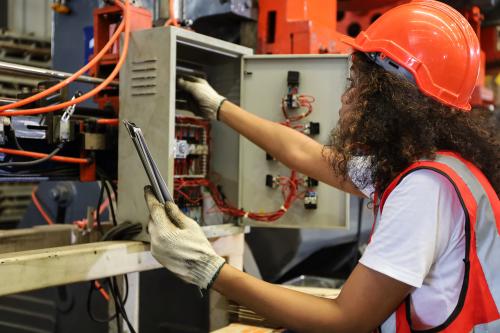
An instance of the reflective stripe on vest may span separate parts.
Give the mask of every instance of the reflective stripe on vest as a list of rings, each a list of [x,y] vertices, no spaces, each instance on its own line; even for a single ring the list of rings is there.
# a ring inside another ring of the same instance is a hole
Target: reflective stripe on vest
[[[386,199],[394,188],[399,184],[402,179],[412,172],[421,169],[433,170],[445,176],[452,184],[456,190],[464,211],[466,219],[465,226],[466,249],[464,281],[457,306],[447,320],[436,328],[420,331],[411,330],[410,305],[410,296],[384,323],[381,328],[382,333],[436,332],[473,333],[500,332],[500,203],[498,197],[486,178],[476,167],[456,154],[449,152],[439,152],[434,161],[422,160],[413,164],[399,175],[388,187],[381,198],[379,210],[374,223],[373,232],[376,232]]]

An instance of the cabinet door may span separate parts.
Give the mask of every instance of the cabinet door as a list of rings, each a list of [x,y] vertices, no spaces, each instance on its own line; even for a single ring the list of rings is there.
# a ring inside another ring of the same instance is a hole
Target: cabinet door
[[[302,131],[308,125],[314,132],[315,123],[319,123],[319,134],[309,135],[323,145],[328,143],[330,133],[338,121],[341,95],[345,89],[349,65],[348,57],[343,55],[293,55],[287,56],[263,55],[261,56],[248,56],[243,59],[242,102],[243,108],[261,117],[278,122],[286,121],[282,108],[282,99],[286,97],[288,90],[288,72],[293,71],[299,73],[298,95],[303,95],[311,102],[312,112],[302,120],[290,123]],[[314,228],[348,228],[349,216],[349,195],[323,183],[314,186],[314,181],[308,183],[305,175],[297,174],[298,180],[301,184],[298,189],[299,196],[284,215],[275,222],[257,222],[247,218],[242,219],[244,224],[261,227]],[[286,183],[291,171],[278,161],[270,159],[264,151],[243,137],[240,142],[240,174],[239,179],[240,189],[240,204],[246,210],[256,212],[266,212],[277,211],[283,204],[282,185],[277,185],[280,181]],[[307,107],[296,109],[290,109],[288,114],[292,117],[306,111]],[[270,187],[272,181],[276,188]]]

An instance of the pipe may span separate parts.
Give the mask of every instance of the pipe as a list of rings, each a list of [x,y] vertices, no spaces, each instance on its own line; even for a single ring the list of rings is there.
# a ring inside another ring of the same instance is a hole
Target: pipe
[[[62,79],[67,79],[74,74],[55,70],[35,67],[23,65],[0,61],[0,70],[28,74],[45,77],[51,78]],[[74,81],[78,81],[93,84],[98,84],[103,83],[104,79],[87,76],[81,75]],[[119,81],[112,81],[109,85],[119,85]]]

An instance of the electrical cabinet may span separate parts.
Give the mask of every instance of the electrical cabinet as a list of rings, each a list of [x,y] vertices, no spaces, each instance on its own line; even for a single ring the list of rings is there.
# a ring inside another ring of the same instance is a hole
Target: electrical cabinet
[[[253,56],[251,49],[174,27],[161,28],[132,32],[128,57],[120,73],[120,120],[127,119],[141,127],[155,159],[172,192],[176,192],[183,210],[208,230],[223,230],[228,227],[246,225],[296,227],[346,227],[348,222],[348,195],[323,184],[314,185],[314,209],[305,209],[305,198],[299,197],[284,215],[275,222],[253,223],[245,214],[221,215],[218,220],[206,215],[218,212],[212,200],[210,206],[205,205],[206,191],[198,191],[197,186],[205,176],[233,210],[244,209],[258,214],[279,209],[283,198],[281,191],[266,186],[266,178],[285,176],[289,171],[277,161],[269,160],[265,152],[241,137],[225,124],[214,121],[208,123],[185,111],[190,109],[189,97],[176,87],[177,77],[187,75],[203,77],[221,94],[231,101],[260,116],[279,122],[284,120],[281,109],[282,98],[287,95],[287,76],[289,71],[299,72],[299,93],[314,96],[313,110],[306,122],[320,123],[320,133],[312,137],[326,144],[329,131],[337,121],[341,94],[345,87],[349,61],[346,56],[323,55],[311,56]],[[147,224],[148,215],[143,196],[143,186],[148,183],[145,173],[125,128],[119,127],[118,214],[121,221],[140,221]],[[299,175],[301,183],[306,181]],[[292,110],[291,114],[301,110]]]

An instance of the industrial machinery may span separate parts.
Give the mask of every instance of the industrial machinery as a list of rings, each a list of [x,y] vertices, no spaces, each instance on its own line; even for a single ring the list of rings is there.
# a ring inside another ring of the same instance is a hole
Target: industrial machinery
[[[231,100],[257,112],[261,107],[269,110],[261,115],[296,129],[325,143],[329,133],[320,130],[319,122],[336,123],[341,90],[334,87],[344,87],[347,75],[348,61],[347,56],[267,57],[253,57],[250,49],[175,27],[151,28],[152,17],[143,9],[132,7],[127,11],[117,2],[117,6],[107,6],[94,10],[94,49],[88,64],[76,73],[81,75],[17,66],[8,70],[35,72],[46,77],[35,89],[13,99],[4,100],[0,112],[3,126],[1,131],[3,160],[0,165],[2,181],[78,180],[83,181],[102,180],[98,204],[84,219],[74,224],[81,233],[68,239],[81,239],[95,228],[99,231],[102,207],[113,207],[113,192],[108,190],[107,202],[103,200],[103,192],[110,184],[117,187],[118,222],[129,221],[147,223],[147,213],[143,200],[142,186],[148,182],[127,135],[119,125],[122,118],[134,121],[143,129],[151,149],[181,208],[203,226],[208,238],[241,234],[251,221],[267,226],[298,227],[308,224],[315,227],[345,230],[348,224],[349,213],[347,196],[285,168],[261,150],[257,150],[231,130],[221,124],[209,122],[194,115],[192,100],[176,88],[177,77],[192,75],[206,78],[214,87]],[[64,218],[50,216],[42,203],[35,211],[47,216],[46,223],[67,222]],[[66,84],[74,80],[95,86],[77,92]],[[151,269],[156,263],[146,260],[133,266],[135,270]],[[317,80],[317,72],[322,72],[329,88]],[[267,76],[267,66],[274,66],[273,78]],[[266,194],[255,198],[256,190]],[[95,103],[78,104],[86,99]],[[257,101],[264,101],[271,104],[257,105]],[[243,167],[250,160],[256,163]],[[148,239],[144,232],[139,239]]]
[[[259,5],[258,34],[258,47],[259,53],[267,54],[344,53],[351,51],[340,40],[340,35],[347,35],[355,37],[385,12],[398,5],[409,2],[410,0],[344,1],[288,0],[260,0]],[[499,1],[444,1],[457,8],[468,20],[473,27],[480,39],[482,48],[481,65],[481,71],[471,103],[477,107],[492,107],[494,103],[493,90],[485,85],[485,77],[487,70],[487,62],[491,68],[493,63],[498,62],[499,18]],[[485,14],[488,20],[484,25]]]
[[[132,5],[127,11],[121,1],[95,9],[93,15],[94,48],[87,59],[89,63],[75,74],[10,64],[0,63],[2,69],[17,72],[23,71],[45,77],[36,87],[13,98],[0,100],[0,182],[38,182],[43,180],[102,181],[95,207],[89,210],[86,218],[76,222],[78,232],[57,245],[67,245],[68,239],[96,240],[90,236],[100,225],[104,210],[113,206],[113,196],[117,201],[117,222],[147,222],[148,213],[144,204],[143,187],[148,181],[128,136],[120,124],[126,118],[142,128],[159,167],[182,210],[202,225],[207,236],[213,238],[238,235],[246,231],[248,226],[279,228],[316,228],[291,237],[296,249],[281,265],[287,271],[320,247],[332,245],[332,237],[324,229],[335,230],[335,235],[349,241],[359,236],[363,206],[345,194],[289,169],[224,125],[196,117],[194,101],[177,87],[177,78],[193,76],[204,78],[220,93],[251,112],[294,129],[324,144],[328,142],[328,131],[337,121],[341,94],[345,88],[349,64],[345,46],[338,42],[336,30],[353,36],[393,5],[405,1],[347,2],[302,1],[276,1],[260,0],[259,27],[259,55],[252,55],[254,50],[177,27],[152,27],[153,15],[147,10]],[[96,246],[95,252],[62,253],[72,259],[79,258],[90,273],[83,278],[92,280],[112,275],[157,268],[157,264],[139,244],[127,244],[108,250],[108,244]],[[187,2],[179,22],[204,15],[225,15],[252,18],[249,1],[227,1],[208,8]],[[482,31],[483,45],[498,45],[498,28],[494,26]],[[487,64],[498,64],[498,47],[485,50]],[[81,275],[64,280],[49,276],[51,282],[38,287],[81,281]],[[477,24],[478,32],[481,21],[480,13],[472,8],[469,19]],[[59,195],[59,189],[57,209],[65,209],[64,195]],[[66,84],[77,80],[88,88],[75,88]],[[488,97],[480,90],[478,104]],[[314,239],[315,247],[307,247],[307,239]],[[357,228],[349,223],[356,219],[360,223]],[[144,231],[138,239],[147,240],[148,236]],[[79,267],[69,260],[70,267],[77,271]],[[364,11],[352,11],[362,3]],[[43,212],[32,208],[30,214]],[[55,218],[59,222],[68,222],[63,218]],[[92,292],[100,291],[96,283]],[[116,196],[109,187],[117,188]]]

